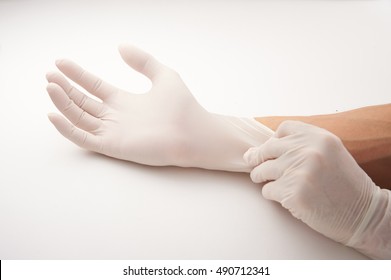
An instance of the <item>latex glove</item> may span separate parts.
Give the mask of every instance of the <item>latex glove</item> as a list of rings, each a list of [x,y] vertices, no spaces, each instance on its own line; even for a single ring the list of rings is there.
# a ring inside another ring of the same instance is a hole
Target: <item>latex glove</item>
[[[249,167],[244,163],[242,155],[249,147],[261,144],[272,135],[272,131],[253,119],[224,116],[209,113],[199,105],[177,73],[159,62],[152,56],[131,45],[120,45],[119,50],[124,61],[130,66],[150,79],[152,83],[151,89],[146,94],[133,94],[114,87],[68,60],[60,60],[56,62],[58,69],[67,77],[101,100],[97,101],[77,89],[60,72],[52,72],[47,74],[48,85],[47,90],[54,104],[69,121],[59,114],[49,114],[49,119],[63,136],[83,148],[117,158],[144,164],[157,166],[170,165],[211,169],[250,172]]]
[[[244,156],[246,162],[254,168],[251,172],[251,179],[257,183],[265,183],[261,192],[265,198],[279,202],[297,218],[301,220],[315,230],[334,240],[352,247],[373,258],[391,258],[391,198],[390,191],[378,188],[358,165],[342,143],[338,137],[323,129],[302,123],[289,121],[281,124],[272,138],[259,147],[249,149]]]

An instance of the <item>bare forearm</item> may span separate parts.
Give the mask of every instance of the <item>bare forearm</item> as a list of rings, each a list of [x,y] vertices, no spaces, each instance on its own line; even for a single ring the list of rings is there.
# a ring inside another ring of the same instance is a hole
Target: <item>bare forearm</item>
[[[324,128],[338,136],[343,142],[346,147],[359,164],[375,182],[378,185],[385,188],[391,188],[391,103],[386,105],[372,106],[334,114],[310,116],[281,116],[257,117],[256,120],[264,124],[275,131],[280,123],[286,120],[297,120]]]

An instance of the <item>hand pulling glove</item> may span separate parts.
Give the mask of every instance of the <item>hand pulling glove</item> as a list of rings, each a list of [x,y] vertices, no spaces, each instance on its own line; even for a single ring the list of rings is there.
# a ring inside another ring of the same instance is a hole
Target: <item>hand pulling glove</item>
[[[249,149],[244,156],[245,161],[252,167],[251,176],[252,180],[257,183],[265,183],[261,192],[265,198],[279,202],[296,217],[315,230],[330,238],[353,248],[372,258],[391,259],[391,198],[390,191],[378,188],[359,166],[337,137],[326,130],[299,122],[288,121],[280,125],[274,136],[261,146]]]

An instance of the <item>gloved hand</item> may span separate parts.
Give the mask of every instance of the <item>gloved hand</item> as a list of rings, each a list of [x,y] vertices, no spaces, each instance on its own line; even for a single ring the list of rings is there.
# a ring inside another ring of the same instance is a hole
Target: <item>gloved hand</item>
[[[101,100],[101,102],[88,96],[76,88],[60,73],[52,72],[47,74],[48,85],[47,90],[53,102],[60,111],[71,123],[59,114],[49,114],[49,118],[61,134],[76,144],[83,148],[117,158],[144,164],[157,166],[170,165],[232,171],[250,172],[249,167],[244,163],[242,155],[249,147],[261,144],[272,135],[272,131],[253,119],[231,117],[209,113],[199,105],[177,73],[159,62],[152,56],[130,45],[121,45],[119,51],[124,61],[130,66],[150,79],[153,86],[146,94],[133,94],[117,88],[103,81],[69,60],[60,60],[56,62],[58,69],[67,77]]]
[[[323,129],[299,122],[288,121],[281,124],[273,137],[261,146],[249,149],[244,156],[245,161],[252,167],[251,176],[252,180],[257,183],[265,183],[262,190],[262,194],[266,199],[275,200],[291,212],[293,216],[301,220],[315,230],[332,239],[352,247],[373,258],[391,258],[391,198],[390,191],[378,188],[358,165],[350,154],[345,148],[338,137]]]

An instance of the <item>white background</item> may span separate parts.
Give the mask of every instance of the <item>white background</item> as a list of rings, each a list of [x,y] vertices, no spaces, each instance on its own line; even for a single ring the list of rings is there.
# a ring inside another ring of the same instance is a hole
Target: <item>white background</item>
[[[47,120],[46,113],[56,110],[46,92],[45,72],[54,69],[54,59],[65,57],[73,59],[87,69],[119,87],[141,93],[149,88],[147,80],[128,68],[120,59],[115,47],[122,42],[134,43],[178,71],[201,104],[212,112],[243,116],[284,115],[303,115],[329,113],[375,104],[388,103],[390,99],[391,41],[391,1],[217,1],[129,1],[121,0],[99,1],[62,1],[0,0],[0,259],[313,259],[360,259],[365,257],[351,249],[327,239],[292,217],[280,206],[262,198],[259,186],[250,182],[249,175],[170,167],[156,168],[120,161],[84,151],[63,138]]]

